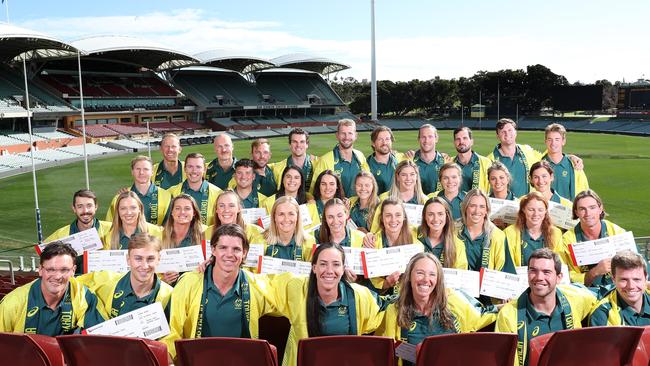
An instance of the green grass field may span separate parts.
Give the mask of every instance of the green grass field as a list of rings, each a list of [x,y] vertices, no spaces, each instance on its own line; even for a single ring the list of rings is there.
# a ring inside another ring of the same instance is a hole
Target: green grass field
[[[650,215],[645,210],[650,204],[650,196],[646,187],[650,179],[650,146],[648,138],[601,134],[569,133],[566,150],[578,155],[584,159],[590,186],[602,196],[610,219],[625,228],[634,232],[635,236],[650,236]],[[28,246],[37,240],[34,210],[34,198],[31,173],[0,180],[0,191],[2,195],[0,206],[2,217],[0,221],[0,253],[10,249]],[[74,164],[37,171],[38,190],[44,237],[74,219],[70,208],[72,194],[86,185],[82,161]],[[119,187],[131,185],[129,162],[135,153],[122,156],[89,161],[91,188],[97,193],[100,205],[97,216],[103,220],[109,202]],[[486,156],[497,142],[493,131],[476,131],[474,135],[476,151]],[[335,143],[333,134],[311,136],[310,153],[319,155],[332,148]],[[417,148],[416,131],[401,131],[395,133],[395,149],[400,151]],[[531,145],[539,150],[543,150],[543,132],[520,131],[518,142]],[[283,159],[289,154],[287,137],[271,139],[273,156],[272,161]],[[451,131],[440,131],[438,150],[454,155]],[[183,155],[190,152],[201,152],[210,159],[215,157],[211,145],[183,147]],[[371,152],[369,133],[361,133],[355,147],[367,154]],[[249,156],[250,141],[235,142],[235,153],[237,157]],[[32,249],[21,249],[11,253],[32,253]],[[151,151],[156,162],[161,159],[158,151]]]

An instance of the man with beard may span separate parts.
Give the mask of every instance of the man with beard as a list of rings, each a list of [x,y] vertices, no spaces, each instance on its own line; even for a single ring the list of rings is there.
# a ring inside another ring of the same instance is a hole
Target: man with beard
[[[317,158],[313,155],[307,153],[307,149],[309,148],[309,133],[301,128],[293,128],[290,132],[288,137],[291,154],[288,158],[273,164],[273,171],[275,179],[278,185],[277,189],[279,190],[282,184],[281,179],[282,173],[286,167],[292,165],[297,167],[302,170],[304,178],[304,190],[307,191],[310,187],[313,176],[313,165]]]
[[[255,179],[253,183],[258,192],[268,197],[272,195],[277,191],[278,185],[276,182],[273,170],[273,164],[268,164],[271,157],[270,144],[267,139],[261,138],[253,141],[251,145],[251,151],[252,159],[255,164]]]
[[[378,189],[377,195],[383,193],[389,190],[392,183],[395,170],[399,162],[406,159],[404,154],[392,151],[392,145],[394,138],[391,129],[385,126],[378,126],[371,132],[371,143],[374,153],[367,157],[367,163],[371,172],[377,181]]]
[[[185,167],[187,178],[184,182],[170,188],[169,191],[173,198],[183,193],[190,195],[197,202],[201,216],[202,224],[207,225],[214,225],[215,207],[217,199],[222,190],[220,189],[203,178],[205,170],[204,156],[199,153],[189,153],[185,159]]]
[[[74,333],[82,329],[91,327],[104,321],[107,317],[98,305],[97,297],[89,290],[74,278],[76,252],[71,246],[60,241],[56,241],[45,247],[40,256],[39,278],[15,289],[5,296],[0,303],[0,332],[6,332],[36,334],[55,336]]]
[[[366,159],[361,151],[353,149],[353,145],[357,138],[356,123],[350,119],[343,119],[338,121],[336,136],[338,143],[333,150],[321,156],[317,161],[314,167],[314,177],[318,177],[320,173],[326,170],[332,170],[339,175],[346,197],[350,197],[355,196],[354,179],[358,173],[362,170],[370,172]],[[311,181],[310,192],[314,193],[315,180]]]
[[[57,230],[45,239],[46,243],[61,239],[74,234],[90,229],[94,227],[97,231],[100,239],[110,230],[112,223],[109,221],[101,221],[95,218],[96,211],[98,207],[97,198],[94,192],[90,190],[83,189],[74,193],[73,197],[72,210],[75,214],[76,218],[72,223]],[[77,274],[82,273],[83,265],[82,257],[78,257],[76,261]]]
[[[514,333],[518,335],[518,341],[514,364],[521,366],[527,365],[528,361],[527,347],[530,339],[545,334],[561,330],[580,328],[582,320],[587,317],[596,300],[595,296],[584,288],[571,285],[559,285],[562,277],[561,268],[561,262],[559,256],[548,248],[541,248],[533,252],[528,261],[528,280],[529,288],[516,299],[503,306],[497,317],[495,332]]]
[[[454,144],[458,155],[454,158],[454,162],[460,166],[462,171],[462,184],[460,191],[466,192],[472,189],[481,189],[484,193],[489,193],[489,183],[487,171],[491,165],[491,161],[487,158],[476,153],[472,149],[474,142],[471,129],[467,127],[459,127],[454,130]]]
[[[155,185],[165,189],[180,183],[186,178],[184,170],[183,163],[179,161],[179,156],[182,150],[178,136],[172,133],[169,133],[164,135],[161,141],[160,147],[163,157],[162,163],[157,163],[152,167],[153,174],[151,177],[152,181]]]
[[[207,181],[223,190],[227,188],[234,174],[234,166],[236,159],[233,155],[234,147],[230,136],[225,133],[216,136],[213,141],[214,145],[214,149],[217,157],[208,164],[206,168],[206,177]]]

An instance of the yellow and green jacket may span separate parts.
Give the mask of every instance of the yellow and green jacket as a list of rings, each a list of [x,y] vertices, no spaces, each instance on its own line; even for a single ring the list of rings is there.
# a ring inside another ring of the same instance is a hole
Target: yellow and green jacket
[[[72,235],[70,231],[72,225],[67,225],[60,228],[54,232],[43,241],[48,244],[49,242],[61,239],[66,237]],[[99,237],[103,242],[103,237],[111,228],[113,222],[97,220],[96,228],[98,232]]]
[[[170,314],[170,334],[160,340],[167,345],[169,354],[173,360],[176,356],[175,341],[181,339],[187,339],[196,338],[199,321],[199,311],[204,290],[204,276],[208,271],[203,273],[195,272],[185,272],[174,288],[171,297],[169,310]],[[273,306],[272,291],[266,276],[253,274],[246,271],[240,270],[239,275],[246,277],[250,293],[249,321],[249,329],[251,338],[259,338],[259,318],[275,311]]]
[[[0,301],[0,332],[24,333],[39,334],[38,329],[26,326],[27,318],[31,318],[37,315],[44,301],[41,293],[40,284],[41,278],[14,289]],[[65,334],[69,334],[78,329],[88,328],[102,322],[108,318],[102,307],[98,305],[97,296],[73,277],[70,277],[67,292],[72,313],[69,323],[61,319]],[[27,309],[30,304],[30,298],[39,299],[30,310]],[[66,312],[65,298],[61,303],[62,313]]]
[[[522,263],[522,255],[521,246],[522,242],[521,235],[522,232],[513,223],[503,230],[507,241],[510,252],[510,254],[515,266],[527,266],[527,263]],[[561,230],[552,225],[553,241],[552,243],[554,252],[561,254],[562,248],[562,234]]]
[[[390,192],[383,192],[379,197],[379,203],[373,215],[372,222],[370,225],[370,232],[375,232],[379,230],[379,228],[381,205],[382,202],[390,197]],[[418,199],[419,204],[423,205],[427,201],[429,197],[425,195],[421,195],[423,196]]]
[[[150,235],[154,236],[162,240],[163,234],[163,228],[154,224],[146,223],[146,228],[147,228],[146,232]],[[105,250],[111,250],[111,238],[113,231],[112,226],[111,229],[106,232],[104,236],[101,237],[101,241],[103,242]]]
[[[88,273],[75,278],[93,292],[97,296],[105,314],[110,318],[118,316],[118,310],[114,310],[113,302],[117,300],[120,296],[116,292],[117,284],[122,280],[130,281],[130,279],[124,279],[125,276],[130,276],[130,272],[120,273],[109,271],[99,271]],[[167,307],[173,288],[165,282],[160,281],[156,275],[153,279],[159,283],[159,288],[154,301],[161,303],[163,309]]]
[[[304,227],[304,230],[308,230],[316,226],[321,224],[321,218],[318,212],[318,208],[314,202],[309,202],[305,204],[308,209],[312,223],[308,226]],[[271,215],[272,208],[276,200],[276,196],[275,194],[268,197],[262,202],[260,203],[260,207],[266,208],[267,214]]]
[[[533,164],[541,160],[542,154],[534,149],[529,145],[516,144],[517,146],[523,154],[525,158],[525,165],[526,173],[525,177],[526,181],[526,184],[530,185],[529,175],[530,169]],[[497,160],[494,155],[494,150],[486,158],[490,160],[490,164]]]
[[[282,366],[296,365],[298,348],[298,342],[302,339],[308,338],[307,317],[307,305],[308,277],[302,276],[296,276],[290,273],[285,273],[274,276],[273,283],[274,302],[279,314],[287,318],[291,324]],[[370,333],[376,330],[381,323],[384,314],[380,309],[375,298],[367,288],[353,283],[351,284],[355,297],[354,301],[355,307],[356,331],[355,335],[361,335]]]
[[[573,169],[574,179],[575,195],[583,191],[586,191],[589,187],[588,180],[585,171],[576,169],[573,160],[569,159],[572,165]],[[542,154],[542,159],[547,158],[547,152]],[[576,197],[566,197],[572,199]]]
[[[208,226],[214,224],[214,219],[216,206],[216,202],[218,197],[223,191],[215,185],[208,183],[208,202],[207,207],[203,208],[200,202],[196,202],[201,212],[202,219],[202,223]],[[177,196],[181,194],[184,181],[179,184],[169,188],[168,191],[171,194],[172,198]]]
[[[565,232],[562,237],[562,241],[561,250],[559,251],[561,258],[568,265],[571,282],[575,282],[584,284],[585,273],[589,270],[582,266],[576,266],[573,261],[569,249],[569,245],[577,242],[575,231],[575,227]],[[604,223],[607,236],[611,236],[621,234],[625,232],[625,230],[613,223],[607,220],[602,220]]]
[[[309,262],[311,261],[313,251],[315,248],[316,242],[314,237],[310,232],[309,234],[305,233],[304,240],[301,246],[302,247],[301,251],[301,255],[300,257],[302,261]],[[266,254],[267,248],[272,244],[268,244],[262,233],[261,241],[264,245],[264,251]],[[295,236],[294,239],[295,241]]]
[[[283,160],[270,164],[276,181],[278,191],[281,187],[282,183],[281,177],[282,179],[282,173],[287,166],[288,158],[283,159]],[[314,171],[314,165],[318,159],[315,155],[307,154],[306,159],[309,159],[312,165],[311,177],[304,176],[305,182],[310,181],[310,178],[314,178],[317,177],[313,175]],[[309,186],[304,188],[308,191]],[[304,175],[304,170],[303,173]]]
[[[557,287],[568,301],[570,308],[572,321],[570,325],[567,325],[567,329],[581,328],[581,321],[589,315],[590,311],[596,302],[596,296],[585,288],[572,285],[558,285]],[[495,332],[513,333],[518,334],[519,327],[526,327],[525,321],[518,321],[518,305],[519,299],[515,299],[502,307],[497,316],[495,328]],[[517,346],[523,350],[522,360],[527,359],[528,340],[520,340],[521,344]],[[521,366],[519,354],[517,350],[512,364]],[[528,296],[529,291],[525,291],[521,296]],[[556,306],[560,306],[559,302]]]
[[[262,235],[263,229],[257,225],[253,224],[244,224],[245,226],[244,230],[249,243],[263,243],[264,239]],[[211,240],[211,236],[215,228],[215,225],[211,225],[204,230],[204,234],[205,240]]]
[[[156,185],[160,187],[161,186],[161,182],[162,172],[159,172],[159,169],[163,163],[164,162],[159,162],[161,163],[155,163],[152,168],[153,173],[151,178],[151,182]],[[186,173],[184,169],[184,162],[179,160],[179,164],[180,164],[179,168],[181,171],[182,181],[183,181],[187,178]]]
[[[476,153],[478,160],[478,170],[475,169],[473,172],[474,179],[473,180],[472,189],[479,189],[488,195],[490,188],[489,181],[487,171],[491,165],[493,161],[488,158],[483,156]],[[452,162],[457,162],[457,158],[456,156]]]
[[[621,315],[621,307],[619,304],[618,293],[616,289],[614,289],[601,300],[599,300],[590,313],[589,320],[589,326],[623,326],[636,325],[634,324],[626,324]],[[642,310],[646,315],[650,304],[650,293],[647,288],[643,296],[643,306]]]
[[[457,235],[452,235],[456,254],[453,268],[458,269],[467,270],[468,268],[467,256],[465,250],[465,246],[463,242],[459,239]],[[419,233],[417,239],[422,243],[425,248],[425,252],[429,251],[426,244],[424,244],[424,238]],[[444,267],[444,256],[443,258],[439,258]]]
[[[315,183],[319,174],[326,170],[334,170],[335,163],[334,162],[334,154],[333,150],[332,150],[319,157],[313,164],[313,178],[310,185],[309,190],[310,194],[314,192]],[[364,155],[360,150],[353,149],[353,153],[359,162],[362,170],[370,172],[369,168]]]
[[[487,268],[496,270],[503,271],[506,263],[506,256],[510,254],[505,252],[505,235],[502,230],[498,229],[497,227],[493,227],[490,236],[489,252],[487,258]],[[459,237],[460,233],[454,235],[458,237],[460,242],[457,242],[457,248],[462,247],[463,252],[467,253],[465,242]]]
[[[156,225],[163,225],[171,202],[172,196],[167,190],[157,187],[158,192],[157,195],[158,198],[155,206],[156,210],[156,218],[155,222],[149,222]],[[116,205],[117,199],[119,195],[115,195],[107,211],[106,218],[106,222],[112,222],[116,209]]]

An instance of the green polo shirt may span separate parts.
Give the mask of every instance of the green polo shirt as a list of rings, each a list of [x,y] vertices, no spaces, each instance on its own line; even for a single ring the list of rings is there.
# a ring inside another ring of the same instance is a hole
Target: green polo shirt
[[[313,178],[313,165],[309,155],[307,153],[302,169],[304,179],[303,184],[303,190],[308,193],[311,182]],[[287,162],[286,166],[295,166],[292,159],[291,155],[287,158]]]
[[[439,171],[444,164],[444,158],[440,152],[436,151],[436,156],[429,164],[420,159],[420,151],[415,152],[414,161],[418,167],[423,193],[428,194],[437,191],[439,183],[438,181]]]
[[[489,239],[484,231],[481,235],[472,240],[467,228],[464,225],[462,229],[459,233],[459,238],[465,243],[466,253],[468,264],[468,269],[474,271],[480,271],[482,264],[482,260],[483,248],[486,243]]]
[[[543,159],[548,162],[553,169],[554,173],[554,180],[552,183],[552,187],[561,197],[571,198],[575,197],[575,178],[573,165],[568,157],[563,153],[563,158],[556,165],[546,154]]]
[[[530,301],[527,301],[526,306],[527,339],[529,340],[535,337],[560,330],[564,330],[564,325],[562,318],[561,307],[557,304],[550,315],[537,312],[532,305]]]
[[[416,311],[412,322],[407,334],[407,343],[418,345],[420,343],[427,337],[436,335],[456,333],[455,328],[447,329],[443,328],[437,317],[434,317],[432,324],[430,324],[429,318]]]
[[[178,167],[176,173],[172,174],[165,168],[164,161],[162,161],[158,164],[158,168],[156,172],[154,172],[155,176],[154,181],[160,188],[167,189],[175,185],[180,184],[183,180],[183,167],[180,161],[178,163]]]
[[[426,253],[431,253],[437,257],[438,259],[442,261],[442,257],[444,248],[444,244],[442,243],[437,243],[433,245],[428,237],[424,236],[425,237],[418,237],[419,241],[423,244]]]
[[[272,169],[267,166],[264,169],[265,175],[263,176],[255,172],[255,178],[253,184],[254,190],[259,192],[268,197],[276,193],[277,189],[277,185]]]
[[[472,185],[474,177],[474,170],[479,168],[479,164],[478,155],[473,151],[469,162],[464,166],[458,159],[458,157],[455,158],[455,163],[460,166],[462,173],[462,178],[460,187],[460,191],[466,192],[472,189]]]
[[[509,190],[506,195],[505,200],[509,200],[514,201],[516,198],[513,193],[513,192]],[[493,192],[490,192],[489,197],[491,198],[495,198],[495,194],[494,196]]]
[[[621,298],[620,294],[617,293],[617,303],[621,320],[623,325],[632,326],[646,326],[650,325],[650,296],[647,292],[643,294],[643,305],[640,313],[637,313],[634,308],[630,306]],[[597,310],[592,313],[590,317],[590,326],[606,326],[608,321],[608,315],[609,311],[612,311],[610,302],[606,302],[600,306]]]
[[[352,154],[352,160],[349,162],[341,158],[338,144],[333,150],[334,166],[334,170],[340,177],[345,194],[346,197],[350,197],[355,195],[354,179],[361,170],[361,162],[357,158],[354,152]],[[314,188],[318,190],[318,187]]]
[[[206,179],[211,183],[223,190],[226,190],[231,179],[234,173],[234,166],[237,160],[233,155],[232,163],[228,169],[224,171],[216,158],[209,163],[206,169]]]
[[[207,279],[207,298],[204,308],[201,337],[231,337],[240,338],[244,335],[243,328],[244,324],[243,319],[243,303],[240,291],[240,274],[231,288],[227,293],[222,295],[216,286],[213,281],[212,274],[213,266],[208,266],[206,273]]]
[[[143,204],[145,220],[150,223],[157,225],[157,219],[153,221],[152,216],[153,208],[155,209],[157,215],[158,195],[158,187],[151,183],[147,191],[143,196],[136,188],[134,183],[130,190],[135,193]]]
[[[321,219],[322,221],[323,217],[324,207],[324,203],[321,199],[315,201],[316,206],[318,215]]]
[[[354,299],[348,299],[347,292],[344,283],[339,283],[338,289],[339,293],[339,298],[331,304],[325,305],[319,298],[319,318],[321,329],[321,334],[325,336],[340,335],[351,335],[351,327],[349,305],[348,301],[354,301]]]
[[[32,303],[40,309],[35,316],[38,316],[38,334],[41,334],[51,336],[56,336],[64,334],[61,324],[62,307],[63,299],[57,305],[54,309],[50,309],[47,305],[45,301],[40,288],[41,284],[41,279],[39,278],[33,283],[28,296],[29,296]],[[65,292],[70,291],[69,285]],[[28,312],[32,312],[32,310],[28,308]]]
[[[346,233],[345,238],[340,242],[336,243],[343,247],[348,247],[351,245],[350,242],[350,232],[348,228],[346,227],[345,231]],[[320,241],[320,228],[315,230],[314,234],[316,241],[317,244],[322,244]]]
[[[524,229],[521,234],[521,266],[525,265],[528,261],[529,258],[535,250],[540,249],[544,247],[544,236],[540,234],[540,237],[536,239],[532,239],[529,234],[528,230]],[[512,243],[511,245],[516,245],[519,243]]]
[[[183,184],[181,188],[182,192],[191,196],[195,201],[199,207],[201,207],[205,195],[206,201],[208,200],[209,194],[209,188],[208,181],[203,180],[201,185],[198,191],[196,191],[189,187],[187,179]]]
[[[371,171],[374,176],[378,186],[378,195],[385,192],[389,190],[392,185],[394,174],[397,164],[397,160],[394,154],[390,153],[388,160],[386,164],[380,163],[375,159],[375,155],[373,154],[367,157],[367,163]]]
[[[128,236],[121,231],[120,232],[120,241],[119,239],[120,246],[120,250],[127,250],[128,248],[128,244],[131,238],[137,234],[141,232],[140,231],[137,227],[133,235],[132,236]]]
[[[243,207],[247,209],[250,208],[258,208],[259,206],[259,199],[257,190],[255,189],[255,185],[253,185],[253,188],[250,193],[247,197],[241,200]]]
[[[111,317],[116,317],[134,310],[136,310],[156,302],[156,297],[160,288],[160,281],[158,276],[154,276],[154,283],[150,292],[142,298],[138,298],[132,287],[130,277],[130,270],[118,284],[115,289],[115,292],[112,300],[113,302],[112,309],[116,309],[118,310],[116,314],[111,313]]]
[[[362,209],[361,210],[358,199],[350,209],[350,217],[355,224],[360,228],[362,227],[368,229],[367,217],[368,213],[368,209]]]
[[[560,204],[561,204],[561,198],[556,191],[551,188],[552,194],[550,201]]]
[[[507,168],[512,178],[511,179],[510,188],[517,198],[529,193],[529,186],[527,178],[528,173],[525,163],[524,165],[525,157],[519,146],[516,148],[516,152],[513,158],[502,156],[499,150],[500,144],[497,144],[494,149],[493,152],[495,160],[502,162]]]
[[[295,242],[295,237],[293,237],[288,245],[284,245],[280,243],[277,243],[268,245],[265,251],[265,255],[271,257],[284,259],[291,260],[299,260],[302,248],[298,248]]]
[[[447,199],[444,193],[444,191],[440,191],[438,195],[440,197],[449,204],[451,211],[453,220],[459,220],[462,218],[461,209],[461,204],[464,199],[466,194],[465,191],[461,191],[458,195],[451,200]]]

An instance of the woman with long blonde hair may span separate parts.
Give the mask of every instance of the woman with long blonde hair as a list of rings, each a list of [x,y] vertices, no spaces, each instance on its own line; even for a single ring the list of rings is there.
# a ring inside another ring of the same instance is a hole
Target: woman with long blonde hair
[[[107,232],[102,239],[103,243],[112,250],[127,249],[130,238],[139,233],[147,233],[162,239],[162,231],[161,227],[145,222],[144,207],[137,194],[131,191],[120,193],[116,200],[116,209],[117,213],[113,218],[111,229]]]
[[[264,230],[263,237],[265,244],[265,255],[284,259],[308,261],[311,259],[311,254],[315,241],[313,235],[305,233],[303,229],[301,216],[299,206],[295,198],[288,196],[284,196],[277,199],[274,204],[271,211],[271,222],[268,229]]]
[[[372,218],[374,217],[374,213],[379,204],[379,199],[377,194],[378,190],[378,185],[372,173],[365,171],[360,171],[355,178],[355,188],[356,196],[354,196],[349,199],[350,211],[350,216],[352,220],[356,225],[359,230],[365,233],[369,231]]]
[[[243,206],[241,199],[237,193],[231,190],[226,190],[219,194],[216,201],[214,219],[216,223],[205,230],[205,239],[210,241],[214,231],[220,226],[226,224],[238,224],[244,231],[250,244],[261,244],[263,240],[261,236],[262,230],[258,225],[245,223],[242,214]]]

